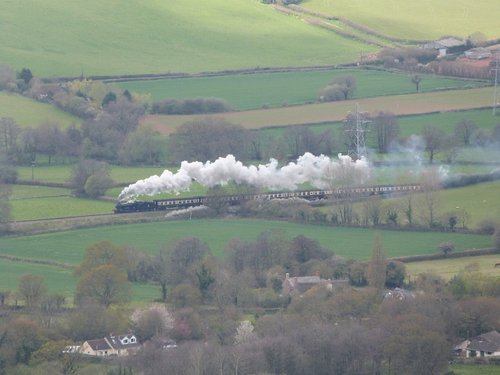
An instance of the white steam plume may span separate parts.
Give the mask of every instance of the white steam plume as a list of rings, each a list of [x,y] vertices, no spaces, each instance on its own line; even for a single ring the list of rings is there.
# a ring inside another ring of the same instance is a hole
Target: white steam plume
[[[357,185],[364,183],[369,178],[369,168],[368,163],[364,158],[354,162],[349,156],[339,154],[338,160],[333,160],[324,155],[316,156],[306,153],[298,158],[296,163],[290,163],[280,168],[277,160],[273,159],[266,165],[252,166],[245,166],[232,155],[228,155],[213,162],[192,162],[182,161],[180,169],[174,174],[166,169],[160,176],[155,175],[128,186],[120,193],[119,200],[141,195],[153,195],[164,192],[178,192],[188,190],[194,180],[207,187],[226,184],[230,181],[239,184],[244,183],[262,188],[294,190],[302,183],[309,182],[315,187],[321,189],[348,184]]]

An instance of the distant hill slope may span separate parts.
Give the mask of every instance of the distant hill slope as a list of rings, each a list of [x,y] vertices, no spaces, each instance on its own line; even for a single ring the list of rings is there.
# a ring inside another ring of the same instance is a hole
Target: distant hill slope
[[[118,74],[217,71],[228,69],[280,66],[330,65],[355,61],[361,54],[375,51],[374,47],[307,24],[298,18],[276,12],[270,6],[262,4],[257,0],[170,0],[166,1],[154,0],[133,1],[129,0],[43,0],[2,0],[0,15],[0,63],[6,63],[17,69],[28,67],[38,76],[64,75],[69,76]]]
[[[390,37],[413,39],[435,39],[445,35],[453,35],[465,37],[477,32],[481,32],[489,39],[500,38],[500,0],[482,0],[478,1],[464,0],[421,0],[417,1],[387,0],[305,0],[300,6],[331,16],[346,18],[358,24]]]
[[[19,126],[29,126],[36,127],[41,124],[46,122],[53,123],[57,123],[64,127],[74,124],[78,124],[82,122],[81,119],[64,112],[61,110],[49,104],[41,103],[23,96],[5,92],[0,92],[0,117],[9,117],[14,119]]]

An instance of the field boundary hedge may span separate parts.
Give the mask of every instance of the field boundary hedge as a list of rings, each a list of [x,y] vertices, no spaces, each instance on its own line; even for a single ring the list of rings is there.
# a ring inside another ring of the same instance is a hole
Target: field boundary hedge
[[[429,40],[416,40],[401,38],[391,37],[369,28],[356,23],[344,17],[331,16],[318,12],[309,10],[298,5],[293,4],[289,4],[287,7],[301,13],[310,15],[322,18],[329,20],[336,20],[341,22],[357,30],[370,35],[393,42],[412,43],[418,44],[425,43],[429,42]]]
[[[443,254],[417,255],[413,256],[399,257],[390,258],[390,260],[396,261],[400,261],[404,263],[418,262],[422,261],[435,260],[447,259],[467,257],[481,256],[484,255],[500,254],[500,250],[495,248],[487,248],[485,249],[473,249],[460,252],[456,252],[448,253],[447,255]]]
[[[19,185],[40,186],[50,187],[59,188],[72,188],[72,186],[68,183],[64,183],[50,182],[34,180],[34,181],[31,180],[17,179],[15,183],[15,184]]]
[[[67,263],[59,262],[51,260],[47,260],[32,258],[28,258],[9,255],[0,255],[0,259],[3,259],[16,262],[20,262],[45,265],[52,266],[53,266],[66,269],[71,269],[75,268],[75,266],[71,264]]]

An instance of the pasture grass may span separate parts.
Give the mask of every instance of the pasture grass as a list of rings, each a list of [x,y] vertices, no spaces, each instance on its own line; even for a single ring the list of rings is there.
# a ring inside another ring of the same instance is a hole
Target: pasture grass
[[[368,53],[376,50],[374,46],[339,36],[335,33],[312,26],[295,17],[275,12],[272,8],[257,1],[237,0],[209,0],[201,2],[193,0],[171,0],[167,2],[147,0],[141,2],[103,1],[94,0],[62,2],[58,0],[48,0],[43,2],[30,0],[26,1],[7,1],[3,3],[0,18],[2,29],[0,36],[0,55],[5,63],[17,69],[28,66],[36,76],[49,76],[60,75],[78,77],[82,75],[110,75],[140,73],[194,72],[260,67],[328,65],[357,61],[360,52]]]
[[[244,110],[260,108],[264,106],[275,107],[309,104],[317,101],[320,90],[337,77],[348,75],[356,77],[356,89],[353,96],[354,99],[378,96],[408,94],[415,92],[415,86],[411,81],[408,74],[390,72],[379,70],[353,69],[335,69],[333,70],[286,72],[276,73],[246,74],[223,76],[134,81],[115,83],[120,89],[151,95],[153,101],[169,98],[182,99],[198,97],[215,97],[222,98],[230,102],[235,110]],[[424,75],[421,84],[421,91],[426,92],[438,89],[473,87],[484,84],[484,82],[469,80],[454,79],[428,75]]]
[[[406,39],[436,39],[446,35],[455,35],[464,38],[473,33],[480,32],[490,39],[500,38],[500,31],[498,27],[498,14],[500,14],[500,2],[493,0],[484,0],[480,2],[473,3],[467,0],[452,1],[448,0],[435,1],[431,0],[424,0],[417,2],[405,2],[389,0],[359,0],[355,1],[345,0],[306,0],[301,5],[306,8],[331,16],[343,17],[388,36]]]
[[[24,262],[0,259],[0,290],[8,290],[13,291],[17,290],[20,277],[25,274],[33,274],[43,276],[45,282],[49,293],[53,294],[57,293],[66,296],[66,305],[72,305],[73,297],[75,292],[78,279],[73,276],[72,270],[54,266]],[[151,284],[131,283],[132,291],[131,300],[135,303],[150,302],[160,297],[160,292],[159,287]]]
[[[54,197],[67,196],[71,195],[69,189],[61,188],[57,188],[41,186],[19,185],[10,185],[11,192],[10,199],[11,202],[19,200]]]
[[[18,172],[18,178],[24,180],[32,180],[32,171],[35,181],[54,183],[67,183],[70,179],[73,165],[69,164],[64,165],[47,165],[35,166],[33,170],[31,166],[22,166],[17,168]],[[118,184],[127,184],[150,176],[156,174],[160,174],[166,169],[161,167],[147,166],[134,167],[130,166],[110,166],[110,175],[114,182]]]
[[[462,90],[442,91],[426,93],[378,97],[306,105],[235,112],[217,114],[212,116],[222,118],[232,123],[240,125],[248,129],[257,129],[273,127],[282,127],[290,125],[303,125],[329,123],[343,121],[348,113],[355,110],[358,103],[361,110],[371,113],[377,113],[381,111],[391,112],[399,116],[421,114],[433,112],[466,110],[490,106],[493,92],[493,87]],[[208,115],[147,115],[141,121],[141,125],[152,128],[163,134],[168,135],[187,122],[203,120]]]
[[[49,293],[61,293],[68,299],[73,296],[76,286],[76,280],[72,274],[72,270],[54,266],[9,260],[5,259],[0,259],[0,289],[13,291],[17,289],[20,277],[25,274],[34,274],[43,276],[48,288]]]
[[[474,110],[458,111],[453,111],[420,115],[416,116],[404,116],[399,118],[401,132],[401,136],[406,137],[412,134],[421,134],[425,127],[431,125],[437,127],[448,134],[453,134],[455,128],[458,123],[464,120],[468,120],[473,122],[480,128],[489,132],[498,124],[500,123],[500,118],[492,116],[492,112],[491,109],[472,109]]]
[[[473,122],[488,136],[500,121],[499,117],[493,117],[490,109],[473,109],[471,110],[442,112],[414,115],[399,116],[398,120],[400,127],[400,133],[401,137],[407,137],[414,134],[417,135],[422,134],[423,130],[426,126],[436,126],[448,135],[452,135],[457,124],[465,119]],[[500,160],[500,156],[497,148],[471,147],[459,149],[456,160],[463,161],[493,161]],[[344,123],[340,121],[326,123],[306,125],[315,133],[319,133],[330,129],[335,138],[341,139],[343,136],[343,129]],[[261,128],[264,138],[281,138],[286,130],[286,126],[277,127]],[[404,160],[404,155],[398,156],[397,152],[389,154],[370,156],[370,159],[383,160]],[[376,132],[368,132],[366,143],[369,148],[376,149],[377,147]],[[413,157],[418,156],[424,161],[428,158],[423,154],[419,155],[412,154]],[[442,156],[439,154],[437,160]],[[482,167],[477,166],[478,170]]]
[[[0,91],[0,117],[9,117],[15,120],[18,125],[22,127],[36,127],[44,123],[56,123],[66,128],[72,124],[80,124],[82,120],[59,109],[49,104],[41,103],[29,98],[16,94]]]
[[[110,226],[28,236],[0,238],[0,253],[30,258],[53,260],[77,265],[81,261],[85,248],[94,243],[103,240],[109,240],[120,245],[124,245],[153,254],[185,237],[197,237],[208,244],[215,256],[223,256],[225,247],[228,241],[235,238],[252,242],[262,232],[272,230],[283,230],[290,238],[302,234],[318,241],[325,247],[343,257],[358,259],[369,259],[373,245],[375,233],[379,233],[386,256],[389,257],[435,253],[437,245],[444,241],[455,241],[457,251],[473,248],[482,248],[491,246],[490,236],[452,233],[387,231],[357,228],[351,228],[298,224],[278,221],[243,219],[230,218],[232,219],[207,219]]]
[[[103,214],[109,214],[113,212],[114,206],[114,202],[72,197],[69,189],[55,188],[35,186],[22,186],[16,185],[12,187],[12,196],[10,201],[12,218],[16,221],[44,219],[86,215]]]
[[[455,213],[460,219],[465,211],[468,216],[465,224],[471,228],[479,228],[482,221],[489,220],[500,222],[500,182],[484,183],[461,188],[449,189],[439,191],[437,195],[439,212],[444,213]]]
[[[500,366],[496,365],[491,365],[469,364],[451,364],[450,369],[457,375],[500,375]]]
[[[488,221],[500,222],[500,181],[485,183],[458,188],[438,190],[435,195],[435,215],[436,219],[441,221],[446,228],[448,225],[448,217],[452,216],[456,216],[458,222],[456,227],[462,229],[463,227],[471,229],[479,229],[482,223]],[[426,199],[423,193],[413,194],[412,200],[414,215],[414,222],[423,225],[428,215],[428,210],[426,207]],[[399,212],[399,223],[406,223],[406,218],[402,210],[406,207],[406,198],[397,197],[399,198],[387,198],[382,201],[381,212],[381,220],[385,221],[387,208],[396,208]],[[364,212],[365,208],[364,203],[354,203],[354,208],[361,218],[365,216]],[[327,212],[331,209],[327,207],[323,210]]]
[[[467,268],[473,268],[478,272],[486,276],[496,277],[500,277],[500,268],[493,266],[500,261],[500,255],[489,255],[487,256],[480,256],[457,258],[444,259],[418,262],[413,262],[405,264],[407,275],[410,279],[414,280],[416,275],[423,273],[432,273],[440,275],[444,280],[449,280]]]

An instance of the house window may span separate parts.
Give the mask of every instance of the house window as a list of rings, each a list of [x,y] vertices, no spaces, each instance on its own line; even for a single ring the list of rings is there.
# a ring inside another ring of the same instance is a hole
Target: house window
[[[124,339],[122,343],[125,344],[129,343],[128,342],[128,339]]]
[[[134,337],[130,339],[131,344],[132,343],[135,343],[136,341],[136,340]]]

